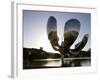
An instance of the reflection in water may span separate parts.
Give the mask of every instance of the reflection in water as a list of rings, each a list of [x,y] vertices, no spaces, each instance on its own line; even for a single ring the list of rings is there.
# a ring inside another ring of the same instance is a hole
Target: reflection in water
[[[32,69],[37,68],[52,68],[56,67],[54,68],[58,67],[62,67],[61,63],[61,59],[48,59],[50,60],[46,59],[37,59],[33,61],[32,64],[29,64],[25,66],[24,67],[25,70],[27,68],[28,69],[32,68],[30,69],[34,68]],[[64,63],[63,67],[71,67],[84,66],[90,66],[91,64],[91,59],[90,58],[80,59],[82,58],[77,59],[71,58],[67,59],[69,58],[65,58],[64,61]]]
[[[65,64],[64,67],[69,67],[82,66],[90,66],[90,62],[91,63],[89,58],[85,59],[84,58],[82,59],[75,59],[69,60],[65,60]]]
[[[56,60],[52,60],[48,61],[48,63],[42,66],[50,66],[53,67],[51,66],[55,67],[53,66],[58,67],[62,66],[61,65],[61,60],[60,59]]]

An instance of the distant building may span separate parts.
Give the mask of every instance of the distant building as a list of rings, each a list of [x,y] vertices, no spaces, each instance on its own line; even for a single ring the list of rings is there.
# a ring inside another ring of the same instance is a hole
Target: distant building
[[[40,47],[40,50],[43,50],[43,47]]]

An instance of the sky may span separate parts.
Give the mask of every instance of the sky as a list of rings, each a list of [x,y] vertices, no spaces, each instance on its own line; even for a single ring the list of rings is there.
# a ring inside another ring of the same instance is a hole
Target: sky
[[[47,23],[50,16],[54,16],[56,18],[57,22],[57,32],[59,39],[59,43],[60,45],[63,40],[63,37],[65,24],[68,20],[72,19],[76,19],[79,20],[81,25],[80,26],[80,32],[76,40],[72,46],[71,45],[71,49],[73,49],[76,43],[80,42],[85,34],[89,34],[89,38],[88,42],[84,48],[83,50],[89,50],[87,49],[91,48],[91,14],[89,13],[83,13],[67,12],[62,12],[42,11],[27,10],[23,10],[23,47],[30,48],[36,48],[40,49],[38,48],[43,47],[43,50],[50,52],[57,52],[54,50],[53,49],[48,39],[47,32]]]

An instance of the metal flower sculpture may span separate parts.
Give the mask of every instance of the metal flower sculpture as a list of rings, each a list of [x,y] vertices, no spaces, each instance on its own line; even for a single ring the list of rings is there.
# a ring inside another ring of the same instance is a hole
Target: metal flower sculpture
[[[77,38],[79,34],[80,28],[80,22],[76,19],[71,19],[65,23],[64,30],[64,40],[61,44],[60,46],[58,42],[59,40],[57,33],[57,23],[56,19],[52,16],[50,17],[49,17],[47,25],[47,28],[48,38],[50,42],[53,49],[60,52],[61,53],[62,67],[64,64],[64,56],[66,56],[70,58],[70,57],[74,56],[74,57],[80,53],[80,52],[85,46],[88,40],[88,34],[85,34],[81,42],[80,42],[75,45],[75,49],[70,49],[70,48],[73,44]]]

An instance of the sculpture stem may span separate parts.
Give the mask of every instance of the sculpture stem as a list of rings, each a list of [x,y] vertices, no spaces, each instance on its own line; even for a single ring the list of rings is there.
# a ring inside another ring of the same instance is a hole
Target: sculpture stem
[[[61,54],[61,66],[64,66],[64,55]]]

